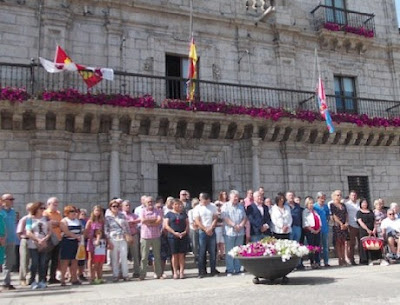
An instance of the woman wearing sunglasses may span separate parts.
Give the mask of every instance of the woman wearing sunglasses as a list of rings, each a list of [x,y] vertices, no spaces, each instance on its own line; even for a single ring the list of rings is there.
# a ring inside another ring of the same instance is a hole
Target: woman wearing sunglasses
[[[67,205],[64,209],[64,217],[60,223],[60,227],[64,235],[60,245],[61,279],[61,286],[65,286],[65,275],[69,265],[70,270],[71,280],[72,285],[80,285],[81,283],[77,278],[77,271],[78,261],[76,260],[76,256],[80,240],[81,240],[82,228],[80,220],[78,219],[77,208],[71,205]]]
[[[105,225],[105,232],[108,239],[110,243],[111,251],[111,258],[113,278],[113,282],[118,282],[121,268],[122,276],[124,281],[129,281],[128,270],[128,262],[127,258],[128,248],[127,238],[131,236],[131,232],[128,221],[125,216],[120,210],[120,202],[116,199],[114,199],[109,202],[109,206],[110,212],[106,214]]]

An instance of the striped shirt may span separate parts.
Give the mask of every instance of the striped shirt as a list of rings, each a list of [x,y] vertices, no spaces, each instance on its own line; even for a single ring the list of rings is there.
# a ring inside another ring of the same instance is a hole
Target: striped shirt
[[[222,219],[229,218],[235,225],[239,225],[246,217],[246,214],[243,205],[239,204],[234,205],[230,202],[228,202],[222,214]],[[225,222],[225,234],[228,236],[241,236],[245,234],[245,231],[244,226],[238,233],[233,227],[229,225]]]
[[[82,227],[81,223],[79,219],[74,219],[72,220],[67,217],[65,217],[64,220],[66,221],[68,228],[69,231],[74,234],[79,235],[82,233]],[[64,234],[64,238],[67,239],[71,240],[75,240],[75,238],[69,237],[65,235]]]
[[[142,222],[141,227],[141,238],[144,239],[150,239],[159,238],[161,235],[160,225],[155,226],[151,226],[145,223],[143,223],[143,220],[156,219],[159,217],[162,217],[160,211],[154,208],[153,210],[143,209],[142,209],[140,218]]]

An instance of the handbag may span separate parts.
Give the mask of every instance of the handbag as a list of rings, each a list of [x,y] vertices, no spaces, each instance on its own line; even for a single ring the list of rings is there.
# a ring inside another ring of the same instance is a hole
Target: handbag
[[[131,234],[127,233],[124,234],[125,240],[128,244],[133,244],[134,240],[133,241],[133,236]]]
[[[54,247],[58,245],[60,242],[60,241],[57,236],[53,231],[50,236],[50,240],[52,244]]]
[[[383,247],[383,240],[380,238],[379,238],[372,236],[364,236],[366,237],[362,237],[360,240],[364,249],[367,250],[373,251],[376,250],[381,250]]]
[[[84,238],[85,237],[81,236],[81,240],[78,247],[75,259],[78,260],[85,260],[86,258],[86,252],[84,242]]]

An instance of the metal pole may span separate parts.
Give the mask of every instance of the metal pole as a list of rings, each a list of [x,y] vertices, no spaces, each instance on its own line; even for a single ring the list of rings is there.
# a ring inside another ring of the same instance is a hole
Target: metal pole
[[[193,0],[190,0],[190,26],[189,41],[193,36]]]

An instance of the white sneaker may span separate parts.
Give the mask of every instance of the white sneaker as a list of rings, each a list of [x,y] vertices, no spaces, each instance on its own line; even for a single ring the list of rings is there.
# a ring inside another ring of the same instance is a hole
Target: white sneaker
[[[39,288],[39,285],[35,280],[31,285],[31,289],[33,290],[37,290],[35,289]]]
[[[228,274],[225,276],[230,277],[234,274],[230,273],[226,273]]]
[[[381,260],[380,265],[383,266],[389,266],[389,263],[385,260]]]
[[[373,266],[374,264],[375,263],[371,262],[370,261],[369,266]]]

